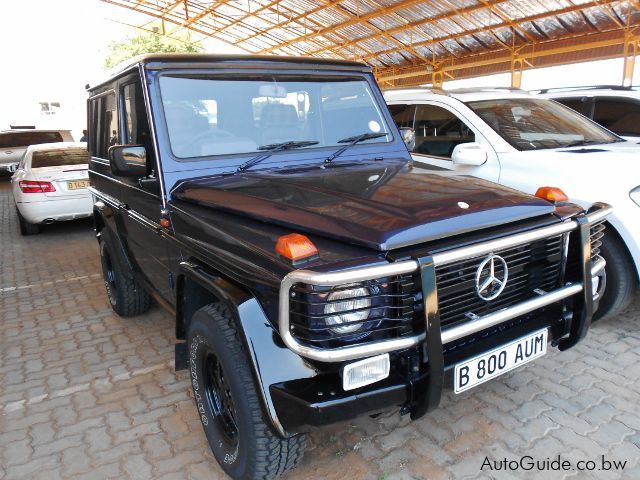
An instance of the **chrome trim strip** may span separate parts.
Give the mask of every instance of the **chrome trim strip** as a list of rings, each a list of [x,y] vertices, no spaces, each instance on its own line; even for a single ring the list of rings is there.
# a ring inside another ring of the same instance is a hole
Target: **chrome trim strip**
[[[289,315],[289,301],[290,289],[294,284],[299,283],[326,286],[333,286],[380,278],[391,275],[400,275],[415,272],[419,264],[414,260],[399,262],[347,270],[337,272],[319,273],[306,270],[297,270],[287,274],[281,283],[279,309],[279,331],[286,346],[296,353],[304,357],[325,362],[337,362],[356,359],[408,348],[418,344],[426,337],[425,333],[416,336],[374,343],[334,349],[322,349],[306,346],[297,342],[290,332]]]
[[[553,225],[528,232],[526,232],[454,250],[437,253],[433,255],[434,262],[437,266],[441,266],[470,258],[487,254],[500,249],[507,248],[566,233],[577,228],[577,223],[572,220],[568,220],[559,224]],[[612,212],[612,208],[608,205],[585,216],[590,224],[597,222],[603,219]]]
[[[161,225],[155,222],[133,210],[126,210],[126,212],[129,216],[131,218],[146,227],[152,230],[158,234],[162,229]]]
[[[337,362],[356,359],[411,347],[416,345],[426,338],[425,332],[416,336],[336,349],[320,349],[302,345],[290,334],[289,313],[289,300],[290,288],[296,283],[324,286],[333,286],[380,278],[392,275],[400,275],[414,272],[420,268],[416,260],[406,260],[400,262],[357,268],[341,271],[320,273],[307,270],[296,270],[287,274],[281,283],[279,309],[279,331],[286,346],[301,356],[316,360],[328,362]],[[566,233],[576,229],[578,225],[577,221],[569,219],[558,224],[454,250],[437,253],[432,256],[434,265],[440,266],[490,253],[496,250],[507,248]],[[582,284],[572,284],[501,311],[495,312],[460,326],[442,331],[442,344],[447,343],[527,313],[573,295],[583,290]],[[590,224],[601,221],[614,210],[607,204],[596,204],[598,209],[584,216]],[[597,261],[594,267],[601,269],[600,265]]]
[[[606,266],[606,261],[605,259],[601,257],[596,257],[598,258],[594,261],[596,262],[592,261],[591,274],[592,278],[596,276],[602,272]]]
[[[506,309],[502,310],[483,316],[476,320],[448,329],[442,330],[442,340],[443,344],[451,342],[517,317],[523,315],[581,292],[584,287],[580,284],[572,284],[558,289],[554,291],[523,302]]]
[[[107,202],[115,208],[120,208],[118,207],[122,204],[115,198],[90,186],[87,189],[91,194],[100,199]]]

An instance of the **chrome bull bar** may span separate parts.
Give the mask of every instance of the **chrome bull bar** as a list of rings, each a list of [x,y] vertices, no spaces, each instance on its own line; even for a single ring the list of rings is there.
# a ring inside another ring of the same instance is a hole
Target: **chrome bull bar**
[[[571,343],[560,344],[561,349],[569,348],[585,335],[591,316],[591,275],[605,266],[597,262],[591,265],[590,252],[589,226],[606,218],[613,210],[609,205],[598,203],[587,213],[559,223],[530,231],[435,254],[421,258],[332,272],[321,273],[308,270],[296,270],[286,275],[281,284],[279,300],[279,332],[286,346],[301,356],[324,362],[341,362],[413,347],[426,340],[427,350],[432,353],[443,345],[583,292],[585,299],[586,317],[577,322],[577,331],[571,334]],[[508,248],[567,233],[579,229],[582,247],[583,279],[581,283],[566,284],[560,288],[502,310],[479,317],[462,325],[441,330],[439,321],[435,269],[441,266],[491,253],[497,250]],[[329,287],[392,276],[414,273],[420,270],[421,275],[426,326],[426,332],[414,336],[339,348],[323,349],[301,344],[291,335],[289,316],[291,287],[298,283]]]

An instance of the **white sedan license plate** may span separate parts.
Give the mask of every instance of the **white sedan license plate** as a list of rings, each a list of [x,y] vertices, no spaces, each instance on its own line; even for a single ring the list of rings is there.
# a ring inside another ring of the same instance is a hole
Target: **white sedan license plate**
[[[547,330],[545,329],[531,334],[460,364],[455,366],[454,379],[454,390],[456,394],[460,393],[496,377],[533,360],[545,354],[547,350]]]
[[[69,190],[81,189],[85,189],[89,187],[91,185],[90,184],[89,180],[76,180],[72,181],[68,181],[67,184]]]

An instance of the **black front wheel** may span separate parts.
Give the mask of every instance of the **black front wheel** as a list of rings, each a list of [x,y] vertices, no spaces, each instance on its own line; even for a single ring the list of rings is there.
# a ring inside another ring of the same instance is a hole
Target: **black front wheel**
[[[613,318],[630,304],[637,289],[637,283],[636,274],[633,262],[625,246],[615,233],[605,230],[600,251],[601,256],[605,259],[606,263],[605,271],[606,275],[606,283],[600,299],[598,309],[594,314],[594,320]]]
[[[194,315],[190,323],[188,337],[189,363],[195,403],[209,444],[216,459],[227,474],[234,479],[250,480],[275,478],[292,468],[301,460],[306,442],[304,434],[285,439],[276,434],[264,418],[260,399],[256,390],[248,361],[232,317],[224,306],[216,303],[201,308]]]

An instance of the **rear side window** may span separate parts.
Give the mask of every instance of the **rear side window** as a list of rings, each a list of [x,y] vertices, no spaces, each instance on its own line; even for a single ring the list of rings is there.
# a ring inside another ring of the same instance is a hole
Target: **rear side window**
[[[399,104],[395,105],[389,105],[389,109],[396,124],[399,128],[414,128],[415,105]]]
[[[592,100],[588,97],[574,97],[570,98],[555,98],[556,101],[580,113],[588,118],[592,118]]]
[[[87,164],[89,159],[88,151],[80,148],[80,149],[51,150],[43,151],[37,151],[33,152],[31,162],[31,168],[38,168],[60,166],[67,166]]]
[[[90,100],[90,133],[88,145],[90,153],[96,157],[103,158],[107,158],[107,152],[109,147],[119,143],[117,114],[116,113],[115,93],[109,93]]]
[[[10,148],[23,147],[40,144],[62,142],[63,138],[59,132],[11,132],[0,135],[0,148]]]
[[[640,103],[631,100],[608,98],[599,98],[595,100],[594,120],[601,125],[619,135],[631,135],[635,136],[640,135]]]

